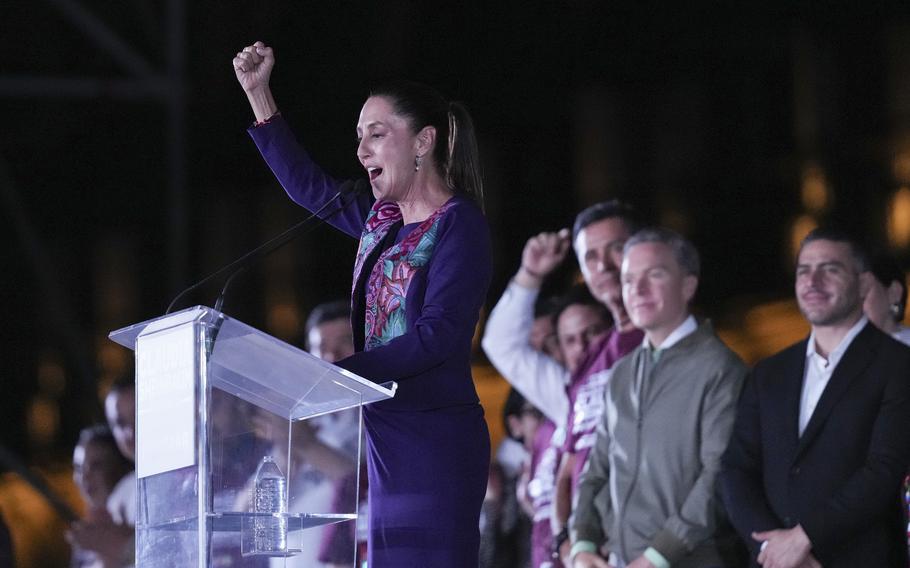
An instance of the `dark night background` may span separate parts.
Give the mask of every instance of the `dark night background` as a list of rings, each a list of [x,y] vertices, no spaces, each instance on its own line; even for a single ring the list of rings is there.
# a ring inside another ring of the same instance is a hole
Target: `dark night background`
[[[253,118],[230,65],[235,52],[259,38],[277,49],[272,83],[278,104],[316,160],[340,178],[362,175],[354,155],[354,125],[372,81],[393,76],[424,81],[470,106],[477,125],[486,177],[486,207],[494,238],[495,276],[487,302],[490,308],[517,267],[524,240],[536,232],[569,226],[578,209],[613,196],[630,201],[652,221],[675,227],[693,240],[704,256],[698,311],[734,329],[751,306],[790,297],[794,222],[839,222],[905,255],[897,190],[910,181],[910,4],[903,2],[865,4],[863,9],[768,3],[704,3],[672,8],[660,3],[578,1],[427,2],[186,2],[142,0],[50,0],[7,4],[0,28],[5,47],[0,52],[0,244],[0,303],[5,317],[0,336],[3,353],[0,441],[33,464],[66,463],[79,428],[101,418],[98,393],[130,360],[105,339],[107,331],[160,315],[176,292],[305,216],[285,198],[244,131]],[[315,303],[347,295],[355,243],[324,227],[237,280],[224,308],[230,315],[292,341],[300,341],[300,319]],[[70,17],[73,5],[92,16],[148,64],[147,89],[123,87],[136,75]],[[94,80],[79,93],[37,79]],[[213,285],[182,304],[212,304],[218,290]],[[168,17],[176,8],[186,44],[175,43]],[[169,154],[169,143],[185,128],[185,150]],[[805,197],[820,186],[821,201]],[[560,282],[573,277],[571,263]]]

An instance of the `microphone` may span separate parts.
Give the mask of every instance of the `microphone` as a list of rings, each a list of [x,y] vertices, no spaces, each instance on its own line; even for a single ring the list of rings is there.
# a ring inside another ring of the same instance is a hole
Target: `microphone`
[[[215,310],[220,311],[227,289],[234,277],[260,260],[297,237],[310,231],[303,231],[307,228],[315,228],[341,211],[351,203],[353,199],[345,202],[344,197],[357,195],[365,192],[369,187],[369,183],[362,178],[355,180],[347,180],[341,184],[337,193],[316,211],[275,237],[264,243],[180,292],[171,302],[166,310],[165,315],[169,314],[179,299],[205,284],[225,275],[229,275],[215,305]],[[341,201],[341,205],[336,208],[323,217],[319,216],[324,210],[337,201]],[[317,221],[311,227],[307,227],[312,221]]]

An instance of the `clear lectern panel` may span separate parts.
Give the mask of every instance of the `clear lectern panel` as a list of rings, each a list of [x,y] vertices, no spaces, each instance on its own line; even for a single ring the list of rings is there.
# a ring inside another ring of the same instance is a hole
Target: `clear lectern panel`
[[[354,565],[363,526],[356,520],[364,515],[365,469],[362,462],[361,405],[394,396],[395,384],[376,385],[208,308],[198,307],[111,333],[114,340],[136,350],[137,384],[137,455],[138,495],[136,559],[139,567],[298,567],[331,564]]]

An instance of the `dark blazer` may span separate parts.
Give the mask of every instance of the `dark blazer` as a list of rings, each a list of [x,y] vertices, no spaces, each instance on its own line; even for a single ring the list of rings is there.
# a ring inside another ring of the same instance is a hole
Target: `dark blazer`
[[[812,543],[812,552],[825,568],[850,567],[908,567],[907,543],[902,524],[900,484],[910,462],[910,349],[868,323],[856,336],[840,360],[801,438],[798,434],[798,418],[808,339],[803,341],[757,364],[741,394],[733,435],[722,462],[721,491],[730,518],[742,538],[750,545],[754,566],[759,544],[751,539],[750,532],[793,527],[800,523]]]

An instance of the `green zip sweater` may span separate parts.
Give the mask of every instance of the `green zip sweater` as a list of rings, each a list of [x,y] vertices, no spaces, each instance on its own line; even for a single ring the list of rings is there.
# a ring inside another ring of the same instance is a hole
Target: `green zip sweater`
[[[715,489],[715,479],[732,430],[737,399],[747,371],[746,366],[714,333],[710,323],[704,322],[692,333],[660,353],[656,361],[650,349],[641,346],[615,365],[606,392],[605,412],[585,471],[580,481],[572,523],[574,541],[588,541],[607,548],[628,564],[651,546],[675,568],[697,567],[723,564],[715,539],[719,504]]]

